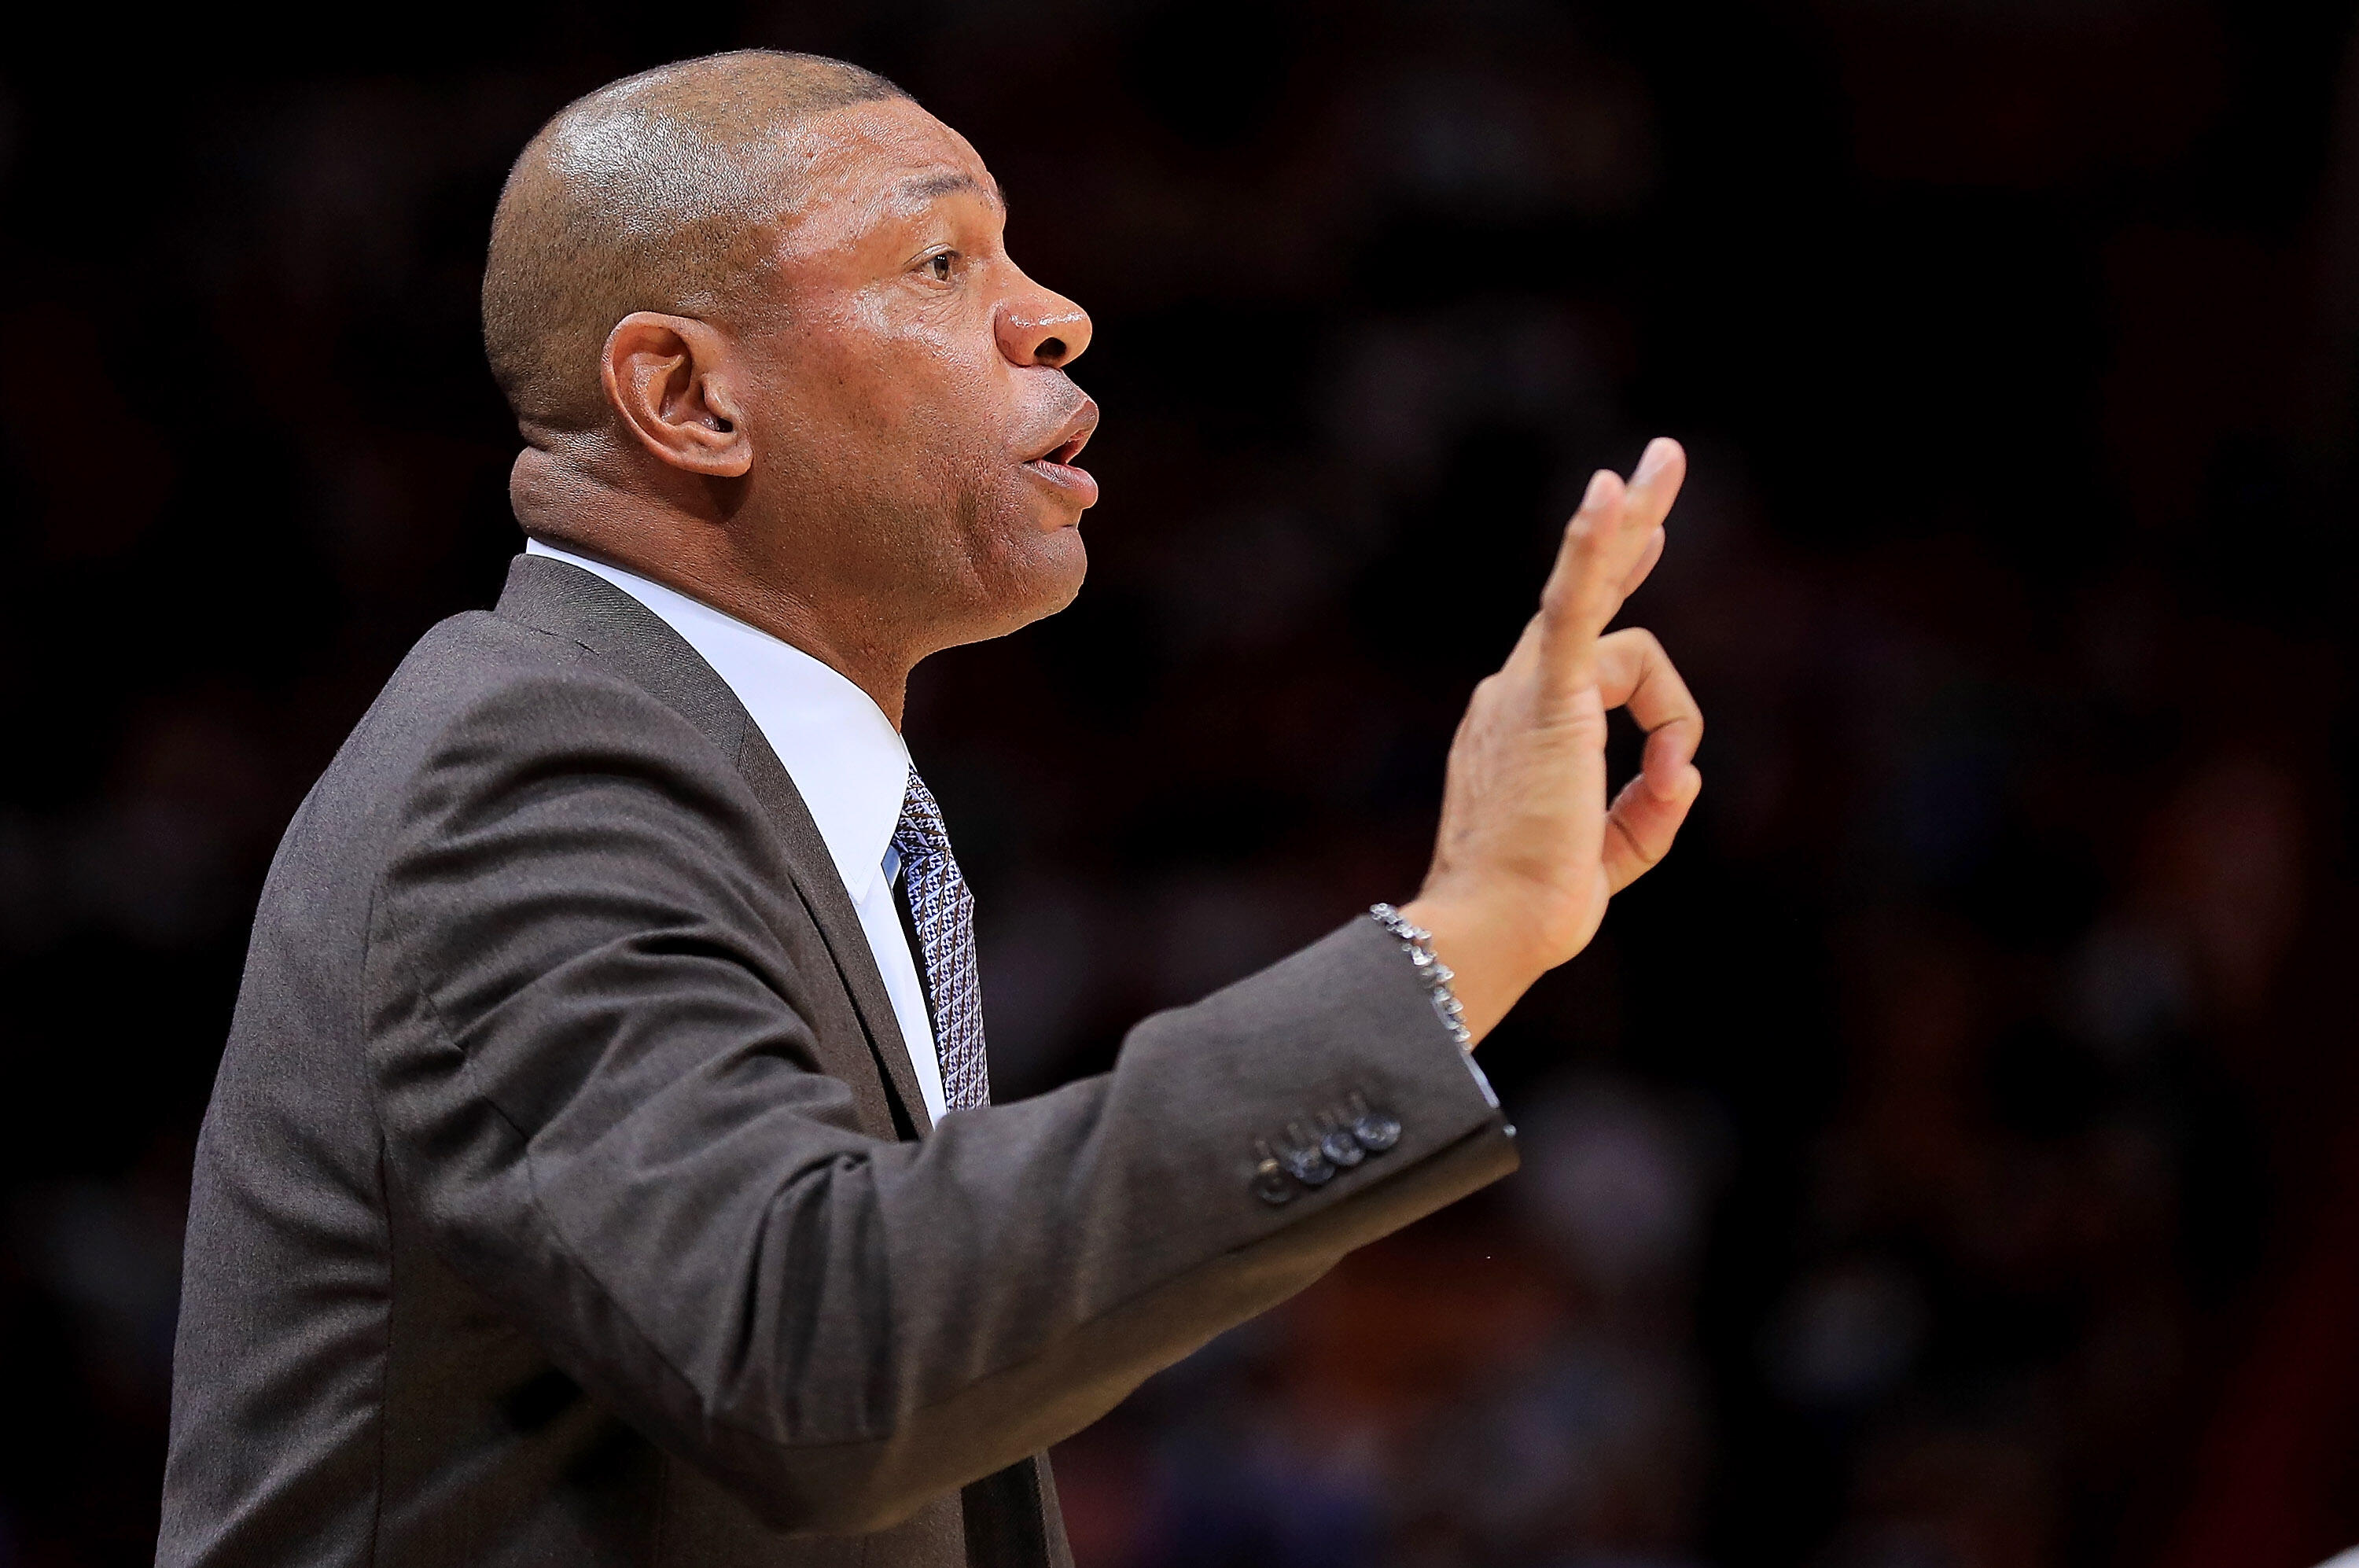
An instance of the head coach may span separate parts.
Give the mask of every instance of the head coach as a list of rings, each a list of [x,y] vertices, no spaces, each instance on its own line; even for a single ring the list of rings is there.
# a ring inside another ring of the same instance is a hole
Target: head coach
[[[1701,717],[1651,637],[1603,629],[1655,558],[1685,460],[1669,441],[1591,485],[1521,640],[1474,695],[1451,751],[1437,849],[1422,890],[1200,1002],[1137,1023],[1111,1072],[1020,1104],[990,1105],[969,892],[899,732],[907,674],[930,652],[1003,634],[1062,607],[1080,589],[1094,480],[1074,463],[1098,414],[1066,373],[1091,337],[1082,310],[1025,276],[1002,247],[1003,199],[974,148],[882,78],[818,57],[746,51],[670,66],[605,87],[563,110],[522,152],[498,203],[483,290],[487,352],[524,435],[511,493],[527,542],[495,609],[446,621],[419,642],[301,805],[272,865],[196,1162],[158,1561],[162,1565],[1028,1565],[1069,1563],[1044,1449],[1103,1414],[1150,1374],[1312,1281],[1342,1255],[1512,1170],[1513,1136],[1468,1051],[1538,976],[1586,945],[1613,894],[1665,853],[1696,793]],[[1605,713],[1625,702],[1649,735],[1641,774],[1608,801]]]

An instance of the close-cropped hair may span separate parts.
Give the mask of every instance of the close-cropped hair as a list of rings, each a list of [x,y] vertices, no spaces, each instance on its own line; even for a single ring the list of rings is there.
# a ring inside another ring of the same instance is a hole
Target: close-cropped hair
[[[717,318],[741,309],[767,266],[767,240],[792,206],[792,170],[782,150],[782,134],[810,115],[857,103],[909,95],[886,78],[839,60],[777,50],[740,50],[669,64],[609,84],[570,103],[538,132],[509,171],[494,219],[482,292],[484,343],[493,373],[526,433],[588,430],[605,419],[600,357],[615,322],[636,310]]]

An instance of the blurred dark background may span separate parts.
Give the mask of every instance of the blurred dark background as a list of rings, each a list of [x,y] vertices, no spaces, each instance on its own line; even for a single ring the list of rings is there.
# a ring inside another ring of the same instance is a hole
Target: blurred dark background
[[[56,9],[12,20],[0,63],[0,1565],[136,1564],[151,1554],[186,1174],[262,870],[289,811],[408,644],[438,617],[490,602],[518,539],[504,501],[513,436],[478,350],[474,294],[489,212],[506,163],[540,120],[578,92],[661,60],[749,42],[835,52],[889,73],[975,140],[1012,192],[1016,254],[1096,316],[1080,378],[1104,404],[1089,588],[1060,619],[923,670],[908,730],[980,891],[995,1071],[1003,1097],[1104,1066],[1121,1030],[1416,886],[1458,708],[1513,638],[1584,475],[1674,432],[1694,460],[1668,559],[1632,612],[1668,640],[1711,716],[1705,799],[1680,851],[1484,1049],[1525,1143],[1516,1179],[1351,1260],[1310,1293],[1165,1375],[1058,1457],[1082,1568],[2300,1565],[2359,1539],[2359,1080],[2354,1077],[2354,571],[2343,543],[2359,485],[2359,62],[2346,7],[2175,0],[1624,0],[1580,5],[852,1],[823,6],[355,8],[270,24]]]

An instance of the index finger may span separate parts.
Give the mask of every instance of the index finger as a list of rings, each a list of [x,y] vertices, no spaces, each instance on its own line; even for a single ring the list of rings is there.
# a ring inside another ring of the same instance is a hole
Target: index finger
[[[1628,483],[1604,469],[1593,475],[1579,510],[1568,524],[1560,553],[1542,596],[1539,622],[1541,660],[1546,678],[1568,690],[1588,685],[1595,681],[1595,644],[1650,551],[1685,474],[1685,456],[1679,443],[1665,437],[1650,441]]]
[[[1625,706],[1647,736],[1641,773],[1648,789],[1659,799],[1670,799],[1680,790],[1682,778],[1691,765],[1703,735],[1704,722],[1700,707],[1659,641],[1644,628],[1627,628],[1601,638],[1598,647],[1600,696],[1608,708]]]

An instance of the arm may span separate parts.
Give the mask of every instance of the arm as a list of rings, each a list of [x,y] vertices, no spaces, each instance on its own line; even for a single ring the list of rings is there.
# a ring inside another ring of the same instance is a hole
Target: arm
[[[510,684],[474,703],[436,743],[380,877],[367,971],[370,1055],[395,1184],[446,1258],[534,1331],[566,1371],[660,1443],[726,1481],[777,1528],[834,1531],[871,1529],[1080,1429],[1158,1368],[1311,1281],[1342,1254],[1511,1170],[1513,1149],[1391,939],[1363,920],[1266,973],[1133,1029],[1114,1072],[1031,1101],[953,1116],[922,1144],[877,1141],[856,1130],[846,1085],[823,1073],[814,1030],[832,975],[734,770],[680,719],[625,683],[581,671]],[[1278,1207],[1253,1194],[1256,1145],[1357,1094],[1403,1122],[1399,1145]]]
[[[580,672],[504,687],[459,717],[435,745],[381,874],[368,968],[369,1049],[395,1183],[452,1266],[529,1324],[570,1373],[665,1446],[722,1477],[777,1528],[840,1532],[875,1527],[1087,1424],[1156,1369],[1307,1284],[1343,1254],[1511,1170],[1512,1146],[1392,941],[1363,920],[1268,971],[1134,1029],[1113,1073],[1032,1101],[951,1116],[923,1144],[880,1143],[857,1132],[847,1086],[821,1070],[810,977],[828,973],[741,781],[689,725],[633,687]],[[1543,970],[1586,944],[1611,895],[1666,850],[1701,782],[1690,763],[1701,721],[1651,638],[1602,629],[1652,558],[1679,474],[1678,449],[1655,447],[1630,485],[1593,485],[1537,615],[1506,668],[1481,689],[1455,743],[1435,866],[1408,915],[1432,929],[1479,1036]],[[1356,1094],[1401,1118],[1400,1144],[1278,1208],[1251,1194],[1256,1144]],[[1603,754],[1605,709],[1625,700],[1652,732],[1644,775],[1608,806]]]

